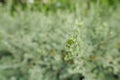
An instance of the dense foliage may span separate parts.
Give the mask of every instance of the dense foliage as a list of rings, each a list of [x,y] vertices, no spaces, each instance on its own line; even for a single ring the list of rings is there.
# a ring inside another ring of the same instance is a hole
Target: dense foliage
[[[94,0],[88,1],[90,0],[75,0],[74,3],[66,0],[54,0],[54,1],[41,6],[37,3],[28,5],[25,10],[19,6],[15,6],[16,10],[11,14],[11,7],[9,7],[13,4],[8,4],[4,6],[0,4],[0,80],[120,80],[120,34],[119,36],[120,30],[119,24],[120,18],[120,10],[118,1],[113,0],[109,1],[109,0],[94,1]],[[60,3],[62,5],[59,8],[54,6],[56,3]],[[113,1],[113,3],[110,2]]]

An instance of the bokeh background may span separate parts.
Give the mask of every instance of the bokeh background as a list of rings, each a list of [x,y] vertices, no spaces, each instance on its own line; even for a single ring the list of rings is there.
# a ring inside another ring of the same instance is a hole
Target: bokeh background
[[[120,0],[0,0],[0,80],[120,80],[120,15]]]

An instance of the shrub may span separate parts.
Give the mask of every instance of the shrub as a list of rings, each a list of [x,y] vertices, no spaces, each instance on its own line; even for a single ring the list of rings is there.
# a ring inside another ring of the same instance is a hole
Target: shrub
[[[55,13],[48,12],[48,15],[43,12],[33,11],[28,10],[22,11],[18,8],[18,9],[14,16],[10,16],[8,8],[4,8],[0,7],[0,63],[0,80],[119,80],[120,62],[120,43],[119,38],[120,40],[119,31],[120,31],[119,24],[119,19],[120,19],[119,15],[120,11],[119,12],[119,7],[114,10],[110,7],[106,7],[103,9],[101,9],[101,6],[91,3],[89,10],[86,6],[88,4],[82,4],[80,5],[76,4],[75,12],[63,11],[59,11],[59,10]]]

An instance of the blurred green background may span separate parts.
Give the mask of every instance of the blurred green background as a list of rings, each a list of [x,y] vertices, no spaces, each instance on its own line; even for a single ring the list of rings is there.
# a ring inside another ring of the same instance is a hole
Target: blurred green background
[[[120,0],[0,0],[0,80],[120,80],[120,22]]]

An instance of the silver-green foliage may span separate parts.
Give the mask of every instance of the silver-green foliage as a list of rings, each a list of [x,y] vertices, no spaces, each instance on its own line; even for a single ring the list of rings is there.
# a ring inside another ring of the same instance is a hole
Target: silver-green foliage
[[[59,11],[54,14],[49,12],[47,15],[43,12],[33,12],[28,10],[24,11],[19,11],[12,17],[7,9],[0,8],[0,80],[82,80],[83,77],[86,80],[120,80],[119,76],[120,74],[120,39],[119,32],[120,34],[119,21],[120,17],[119,16],[120,11],[111,9],[107,7],[107,8],[102,9],[98,6],[91,4],[91,6],[88,10],[86,4],[80,5],[76,5],[76,12],[71,13],[67,12],[61,12]],[[109,14],[105,13],[108,12]]]

